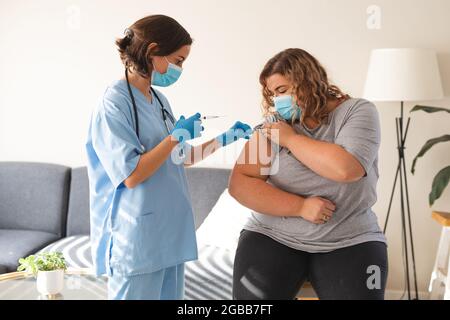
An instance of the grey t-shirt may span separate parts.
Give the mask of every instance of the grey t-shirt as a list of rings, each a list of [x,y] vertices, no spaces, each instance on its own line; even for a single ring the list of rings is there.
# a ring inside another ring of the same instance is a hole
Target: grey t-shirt
[[[336,209],[332,217],[327,223],[319,225],[307,221],[300,217],[278,217],[253,212],[244,228],[264,234],[279,242],[295,249],[313,253],[320,252],[326,252],[370,241],[386,242],[386,238],[381,231],[375,214],[371,209],[377,199],[376,186],[379,175],[378,170],[378,152],[380,141],[380,129],[378,113],[374,104],[366,100],[360,99],[348,99],[331,112],[326,123],[313,130],[307,128],[299,123],[294,124],[294,128],[297,132],[317,140],[330,142],[341,146],[355,157],[365,169],[366,175],[356,182],[348,183],[335,182],[319,175],[304,165],[284,148],[274,156],[279,165],[273,165],[267,182],[285,191],[306,197],[319,196],[328,199],[336,205]]]

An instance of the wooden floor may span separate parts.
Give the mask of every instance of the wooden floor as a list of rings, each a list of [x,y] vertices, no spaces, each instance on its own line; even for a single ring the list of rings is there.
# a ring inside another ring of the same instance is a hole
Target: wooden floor
[[[295,300],[319,300],[319,299],[315,294],[314,290],[310,282],[306,282],[303,286]],[[301,293],[304,292],[306,291],[309,293],[304,295]],[[311,297],[310,295],[311,293]]]

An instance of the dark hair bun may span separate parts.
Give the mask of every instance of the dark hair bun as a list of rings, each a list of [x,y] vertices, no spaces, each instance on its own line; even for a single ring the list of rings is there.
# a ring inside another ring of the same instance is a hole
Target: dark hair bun
[[[126,30],[125,28],[124,35],[125,33],[125,38],[129,39],[131,41],[134,36],[134,33],[132,29],[128,28]]]
[[[152,15],[143,18],[137,21],[124,31],[124,37],[116,39],[116,43],[122,61],[126,68],[132,67],[136,71],[143,77],[149,77],[151,69],[150,62],[150,56],[154,55],[161,56],[165,56],[174,52],[183,46],[192,44],[192,39],[189,34],[177,21],[170,17],[162,15]],[[152,43],[156,43],[157,47],[150,50],[148,46]]]
[[[125,36],[116,40],[116,45],[118,46],[120,53],[124,53],[127,47],[131,44],[134,34],[134,33],[131,29],[127,28],[124,32]]]

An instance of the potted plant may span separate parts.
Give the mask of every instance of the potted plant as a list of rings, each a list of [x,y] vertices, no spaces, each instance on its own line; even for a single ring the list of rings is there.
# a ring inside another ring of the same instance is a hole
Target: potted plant
[[[55,295],[62,291],[64,284],[64,273],[67,268],[65,258],[61,252],[43,252],[35,255],[31,255],[25,258],[21,258],[19,261],[18,271],[25,271],[33,274],[37,279],[37,288],[38,292],[44,295]]]
[[[441,196],[444,190],[447,186],[450,180],[450,165],[440,170],[435,176],[433,180],[431,191],[429,194],[429,205],[432,206],[437,199]],[[417,160],[425,154],[430,148],[439,143],[446,142],[450,141],[450,134],[443,134],[445,135],[428,140],[424,145],[416,156],[413,161],[411,171],[413,175],[414,173]],[[420,110],[428,113],[445,112],[450,113],[450,109],[435,107],[416,105],[410,112],[418,111]]]

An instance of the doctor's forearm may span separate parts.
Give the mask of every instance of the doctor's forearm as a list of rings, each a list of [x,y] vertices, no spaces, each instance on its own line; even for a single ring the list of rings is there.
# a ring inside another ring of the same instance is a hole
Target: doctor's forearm
[[[300,196],[284,191],[269,184],[265,181],[258,178],[247,176],[241,173],[233,172],[229,184],[229,193],[240,203],[246,207],[254,210],[259,213],[275,216],[298,216],[305,199]]]
[[[124,183],[127,188],[133,188],[143,182],[155,173],[166,160],[170,156],[171,152],[178,142],[169,135],[163,140],[155,147],[142,155],[141,156],[135,169],[128,178],[124,180]]]
[[[186,157],[185,166],[187,167],[195,164],[201,161],[222,147],[219,144],[216,139],[212,139],[200,145],[196,146],[192,146],[191,150],[190,151],[189,157]]]

